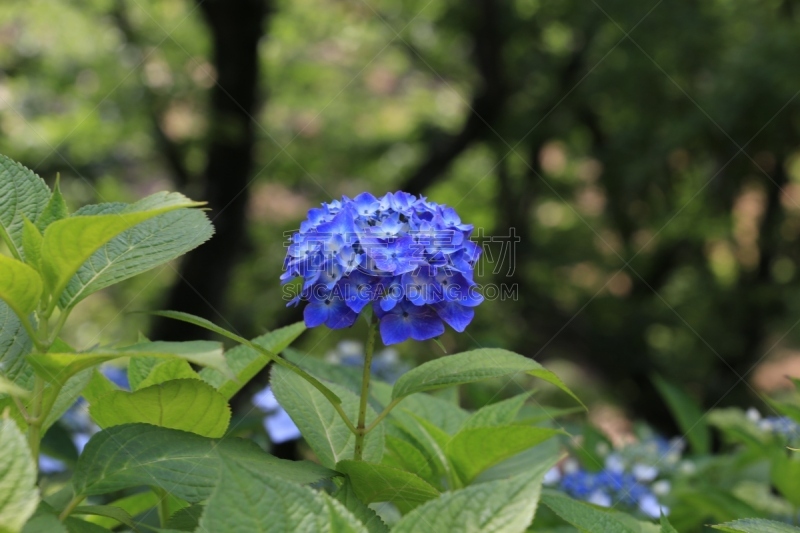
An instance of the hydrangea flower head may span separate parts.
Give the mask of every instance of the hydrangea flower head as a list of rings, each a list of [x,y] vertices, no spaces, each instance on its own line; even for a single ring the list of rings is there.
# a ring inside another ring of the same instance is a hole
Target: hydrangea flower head
[[[352,198],[344,197],[310,210],[297,233],[293,234],[284,263],[285,271],[281,278],[283,284],[302,277],[301,291],[288,304],[295,305],[305,299],[304,319],[308,327],[324,325],[336,330],[351,326],[364,308],[371,304],[379,321],[382,340],[386,345],[398,343],[410,338],[421,341],[437,337],[445,331],[445,322],[458,332],[463,332],[474,316],[474,307],[483,301],[472,273],[482,250],[470,238],[474,226],[462,223],[454,209],[404,192],[395,192],[378,198],[367,192]]]

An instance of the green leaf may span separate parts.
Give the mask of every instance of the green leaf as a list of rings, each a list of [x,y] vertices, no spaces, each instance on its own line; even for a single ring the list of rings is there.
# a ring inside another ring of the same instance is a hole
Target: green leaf
[[[356,495],[361,501],[367,504],[377,502],[394,502],[406,505],[410,508],[440,496],[439,491],[416,474],[388,466],[361,461],[345,460],[338,463],[336,469],[349,477]]]
[[[763,519],[756,519],[748,518],[711,526],[715,529],[731,533],[799,533],[800,529],[784,523]]]
[[[676,421],[681,431],[688,439],[694,452],[698,454],[706,454],[710,452],[711,438],[710,430],[705,421],[705,413],[695,401],[684,390],[655,375],[653,381]]]
[[[4,156],[0,155],[0,236],[16,258],[25,258],[22,249],[22,234],[25,217],[33,221],[37,219],[47,203],[51,194],[50,190],[43,180],[32,171]]]
[[[188,379],[201,380],[199,374],[193,370],[191,366],[187,361],[180,359],[175,359],[171,360],[167,360],[155,365],[145,379],[138,384],[133,390],[138,390],[153,385],[179,379]]]
[[[22,244],[26,263],[38,271],[41,269],[41,251],[43,240],[43,236],[37,227],[25,217],[23,221]]]
[[[430,481],[434,481],[434,466],[425,455],[413,444],[400,438],[390,435],[386,435],[386,446],[382,462],[382,464],[415,473],[424,479]]]
[[[37,229],[43,232],[51,223],[65,218],[69,216],[68,208],[65,200],[60,190],[60,180],[57,178],[54,188],[42,212],[35,220]]]
[[[158,215],[119,234],[91,255],[70,280],[59,302],[61,309],[71,308],[90,294],[166,263],[199,246],[213,236],[214,228],[203,211],[194,209],[182,209]],[[74,215],[112,215],[121,213],[128,208],[127,204],[115,203],[84,207]]]
[[[389,528],[373,509],[369,507],[356,496],[352,483],[349,479],[345,479],[340,488],[334,493],[333,497],[343,505],[347,509],[365,526],[369,533],[389,533]]]
[[[765,397],[764,400],[781,414],[791,418],[796,422],[800,424],[800,405],[795,402],[791,402],[778,401]]]
[[[475,428],[460,430],[447,444],[445,451],[463,483],[468,484],[479,474],[484,470],[496,464],[563,432],[556,430],[537,427],[508,425],[509,426]]]
[[[28,522],[27,522],[22,530],[22,533],[69,533],[65,525],[60,522],[57,515],[52,512],[37,512]],[[5,531],[0,525],[0,532],[6,533]]]
[[[457,431],[470,415],[467,411],[450,402],[428,394],[418,393],[407,397],[400,401],[395,408],[400,412],[404,410],[413,413],[417,416],[426,420],[438,428],[449,434],[453,434]]]
[[[103,373],[96,369],[93,369],[90,379],[82,393],[83,396],[89,404],[95,403],[104,395],[112,391],[121,390],[117,386],[106,377]]]
[[[86,505],[78,507],[73,510],[72,515],[86,515],[99,516],[113,519],[115,521],[125,525],[132,529],[136,530],[133,520],[130,514],[122,508],[111,505]]]
[[[110,530],[103,527],[87,521],[73,517],[69,517],[64,522],[67,528],[68,533],[111,533]]]
[[[796,507],[800,506],[800,457],[796,454],[788,453],[783,448],[772,453],[772,461],[770,471],[770,479],[775,487],[792,505]]]
[[[520,533],[526,531],[533,519],[540,495],[543,476],[553,463],[547,463],[509,479],[479,484],[451,492],[445,493],[413,510],[402,518],[392,529],[392,533],[415,533],[421,531],[441,532],[464,531],[487,533]]]
[[[741,442],[756,448],[765,448],[770,438],[756,426],[753,422],[748,419],[746,415],[741,409],[735,408],[727,408],[723,409],[716,409],[710,412],[707,416],[709,424],[718,428],[727,439],[738,442]]]
[[[493,378],[508,376],[520,373],[526,373],[544,380],[558,387],[583,405],[580,401],[557,376],[533,360],[503,349],[484,348],[458,354],[446,356],[423,364],[401,376],[395,384],[392,393],[393,398],[401,398],[417,392],[421,392]]]
[[[158,365],[167,361],[162,359],[153,357],[138,357],[136,358],[132,358],[128,361],[127,374],[128,379],[131,390],[135,390],[140,388],[140,383],[144,381],[153,369]],[[150,341],[141,341],[145,343]]]
[[[205,505],[195,504],[180,509],[171,515],[165,526],[169,529],[192,532],[198,529],[200,519],[204,511]]]
[[[95,495],[140,486],[158,486],[175,496],[191,503],[197,503],[209,498],[219,478],[222,458],[234,461],[251,470],[255,470],[299,484],[313,483],[337,475],[333,471],[307,461],[288,461],[276,458],[264,452],[254,442],[235,438],[211,439],[190,433],[143,424],[128,424],[103,430],[92,437],[78,460],[73,480],[76,495]]]
[[[0,496],[0,527],[5,528],[8,532],[17,533],[21,530],[26,522],[35,511],[39,502],[39,494],[36,485],[36,468],[25,438],[13,420],[0,418],[0,443],[2,443],[2,453],[0,453]]]
[[[416,443],[435,472],[435,477],[439,478],[444,477],[451,481],[453,474],[445,452],[446,443],[450,440],[450,435],[428,421],[409,412],[404,409],[395,409],[392,414],[392,418],[409,437]]]
[[[42,272],[46,288],[54,299],[50,307],[54,307],[70,280],[84,263],[99,249],[119,234],[147,220],[164,213],[186,207],[204,206],[203,202],[194,202],[177,193],[158,193],[133,204],[117,214],[85,216],[74,216],[53,222],[44,232],[42,251]]]
[[[315,387],[294,373],[282,367],[272,367],[270,383],[277,399],[301,431],[304,437],[323,465],[333,468],[339,461],[353,458],[355,436],[331,404]],[[363,459],[375,463],[380,462],[384,445],[384,427],[380,424],[365,437]],[[359,400],[357,396],[343,387],[332,384],[325,384],[342,400],[341,407],[351,421],[358,419]],[[377,416],[372,408],[368,406],[367,425]]]
[[[514,422],[520,410],[532,393],[527,392],[508,399],[485,406],[474,413],[462,423],[461,430],[466,429],[497,426],[510,424]]]
[[[366,527],[338,502],[325,494],[275,478],[262,471],[244,468],[234,462],[225,460],[219,485],[210,498],[200,522],[199,531],[219,532],[300,533],[368,533]]]
[[[262,370],[271,360],[261,353],[247,346],[240,345],[226,352],[225,356],[229,367],[237,379],[231,379],[212,369],[205,369],[200,372],[201,378],[213,386],[224,396],[229,399]],[[303,321],[281,328],[252,339],[252,343],[272,353],[277,355],[292,343],[307,329]]]
[[[53,394],[56,395],[51,409],[42,426],[42,430],[45,431],[51,426],[73,405],[80,395],[91,379],[92,371],[87,369],[72,376],[60,387],[53,384],[48,384],[45,389],[45,401],[49,401],[49,397]]]
[[[667,516],[661,515],[660,526],[661,526],[660,533],[678,533],[676,529],[672,526],[666,517]]]
[[[626,520],[622,517],[621,513],[617,513],[586,503],[575,500],[562,493],[548,490],[542,494],[542,503],[567,522],[580,530],[595,533],[640,533],[640,528],[635,528]]]
[[[4,301],[0,300],[0,374],[22,388],[29,390],[33,389],[33,370],[24,357],[32,350],[33,344],[19,318]]]
[[[121,498],[110,503],[108,505],[121,509],[131,516],[135,517],[158,505],[160,498],[151,489]],[[111,518],[95,515],[86,518],[88,521],[107,528],[112,529],[120,525],[120,522]]]
[[[0,254],[0,299],[4,300],[20,318],[28,316],[38,306],[42,292],[42,281],[35,269],[15,259]]]
[[[197,379],[180,379],[157,384],[130,392],[121,390],[109,392],[90,406],[90,413],[95,422],[102,428],[132,423],[146,423],[162,427],[191,432],[206,437],[220,437],[224,435],[230,422],[231,412],[226,399],[209,385]]]
[[[31,392],[26,389],[21,388],[13,382],[1,376],[0,377],[0,394],[8,395],[12,397],[23,398],[28,398],[31,396]]]
[[[78,372],[118,358],[127,357],[181,358],[199,365],[208,366],[228,372],[221,344],[210,341],[197,341],[175,342],[156,341],[138,344],[114,350],[98,349],[94,351],[78,353],[61,353],[29,354],[28,359],[38,374],[48,381],[56,383],[61,382]]]

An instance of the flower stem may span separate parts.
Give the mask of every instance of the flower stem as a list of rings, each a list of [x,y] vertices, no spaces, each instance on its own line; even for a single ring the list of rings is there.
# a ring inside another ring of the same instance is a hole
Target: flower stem
[[[370,321],[367,337],[360,400],[358,419],[356,430],[356,436],[354,454],[354,460],[362,460],[364,443],[364,440],[367,433],[366,428],[366,418],[371,372],[371,365],[374,349],[377,323],[373,317]]]

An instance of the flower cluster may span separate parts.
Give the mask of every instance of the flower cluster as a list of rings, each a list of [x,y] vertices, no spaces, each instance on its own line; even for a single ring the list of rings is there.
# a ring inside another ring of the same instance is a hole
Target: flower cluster
[[[309,211],[308,217],[292,237],[284,264],[283,284],[302,277],[302,290],[288,303],[296,305],[302,300],[309,301],[303,313],[306,324],[311,328],[324,324],[333,329],[350,327],[367,304],[372,303],[384,344],[395,344],[407,339],[426,340],[443,334],[445,322],[460,333],[472,321],[475,307],[483,301],[473,279],[473,271],[481,250],[470,238],[473,226],[462,222],[453,209],[404,192],[395,192],[378,198],[368,193],[328,203]]]
[[[559,488],[573,497],[599,506],[610,507],[618,504],[631,508],[635,508],[648,517],[657,518],[663,513],[668,514],[670,509],[661,503],[660,499],[668,494],[671,488],[670,481],[659,477],[681,465],[683,442],[679,439],[667,441],[658,437],[655,437],[633,443],[607,454],[603,468],[596,472],[591,472],[581,467],[575,459],[568,459],[550,471],[545,478],[545,484]]]
[[[779,436],[792,442],[795,439],[800,439],[800,425],[794,420],[786,416],[763,417],[756,408],[750,408],[747,412],[747,418],[758,426],[759,430]]]

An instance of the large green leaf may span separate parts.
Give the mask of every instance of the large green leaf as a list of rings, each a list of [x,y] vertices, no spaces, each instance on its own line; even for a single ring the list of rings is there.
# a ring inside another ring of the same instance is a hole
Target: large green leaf
[[[147,376],[142,381],[138,383],[134,390],[142,389],[146,387],[171,380],[182,379],[188,379],[201,380],[199,374],[193,370],[191,366],[186,360],[180,359],[168,359],[154,366]]]
[[[476,350],[447,356],[425,363],[401,376],[395,384],[392,393],[393,398],[402,398],[411,394],[445,387],[512,375],[520,373],[526,373],[544,380],[558,387],[583,405],[580,401],[556,375],[533,360],[507,350],[490,348],[483,348]]]
[[[95,252],[119,234],[145,221],[167,212],[182,208],[205,205],[201,202],[194,202],[177,193],[158,193],[133,204],[116,214],[74,216],[53,222],[45,229],[42,250],[42,272],[47,289],[55,299],[51,305],[54,306],[71,279],[85,262],[91,258]]]
[[[33,344],[15,312],[4,302],[0,300],[0,374],[21,387],[30,390],[33,386],[33,370],[24,357],[32,350]]]
[[[42,281],[36,270],[20,261],[0,254],[0,299],[6,302],[19,317],[26,317],[38,306],[42,291]]]
[[[676,529],[672,526],[668,519],[662,513],[660,524],[660,533],[678,533]]]
[[[698,454],[706,454],[710,452],[711,438],[710,430],[705,420],[705,413],[695,401],[685,391],[673,384],[655,375],[653,380],[661,395],[667,404],[681,431],[688,439],[693,451]]]
[[[486,469],[527,449],[537,445],[562,432],[556,430],[531,426],[508,425],[496,427],[472,428],[461,430],[446,444],[445,452],[463,483],[468,484],[479,474]]]
[[[0,418],[0,443],[2,443],[2,453],[0,453],[0,531],[15,533],[19,532],[27,520],[35,511],[39,502],[39,495],[36,486],[36,468],[24,436],[13,420]]]
[[[64,383],[59,388],[58,384],[47,384],[44,391],[45,401],[49,403],[51,395],[55,395],[50,411],[42,426],[42,430],[45,431],[51,426],[74,404],[90,381],[92,374],[92,369],[86,369],[72,376]]]
[[[381,519],[373,509],[369,507],[357,497],[352,483],[349,479],[345,479],[339,489],[334,493],[333,497],[343,505],[347,509],[365,526],[369,533],[388,533],[389,529],[385,522]]]
[[[562,493],[548,490],[542,496],[542,503],[567,522],[582,531],[594,533],[640,533],[641,528],[630,523],[622,514],[600,508],[593,505],[575,500]]]
[[[14,256],[20,258],[24,258],[22,247],[22,235],[24,218],[35,221],[48,203],[51,193],[44,181],[32,171],[4,156],[0,155],[0,237],[8,246]]]
[[[230,460],[224,460],[219,485],[209,499],[198,530],[210,532],[309,533],[368,533],[367,529],[342,504],[323,493],[304,487],[292,484],[272,476],[267,472],[246,468]]]
[[[279,403],[289,414],[323,465],[333,468],[339,461],[353,458],[355,436],[328,400],[312,385],[291,371],[275,365],[271,372],[270,384]],[[384,426],[380,424],[365,437],[363,459],[367,461],[377,463],[381,460],[384,444]],[[358,397],[346,388],[333,384],[325,384],[342,400],[341,407],[352,422],[358,417],[359,401]],[[367,425],[377,416],[372,408],[368,406]]]
[[[61,382],[78,372],[118,358],[131,357],[181,358],[196,364],[212,367],[229,373],[221,344],[210,341],[197,341],[175,342],[156,341],[141,343],[118,349],[98,349],[94,351],[78,353],[61,353],[29,354],[28,359],[38,374],[48,381],[56,383]]]
[[[221,470],[222,459],[239,463],[245,468],[300,484],[312,483],[336,475],[333,471],[307,461],[288,461],[276,458],[264,452],[254,442],[235,438],[212,439],[186,432],[142,424],[129,424],[106,429],[94,435],[86,446],[78,461],[73,479],[76,494],[95,495],[140,486],[156,486],[181,499],[194,503],[208,499],[217,483]]]
[[[158,215],[119,234],[95,252],[78,270],[69,282],[59,302],[60,308],[70,308],[90,294],[170,261],[201,245],[213,235],[214,229],[203,210],[182,209]],[[78,211],[74,215],[112,215],[121,213],[128,209],[128,204],[112,203],[88,206]]]
[[[386,434],[386,446],[383,459],[382,464],[415,473],[424,479],[436,483],[434,476],[434,465],[419,448],[405,439]]]
[[[240,345],[226,352],[225,356],[229,367],[237,379],[232,379],[212,369],[203,369],[200,373],[201,378],[213,386],[224,396],[229,399],[247,383],[270,362],[269,358],[248,346]],[[291,344],[307,329],[303,321],[294,324],[275,330],[255,338],[251,342],[276,355]]]
[[[482,407],[463,422],[461,429],[488,427],[511,424],[515,421],[517,415],[527,399],[531,396],[531,392],[526,392],[502,401]]]
[[[370,463],[363,461],[345,460],[339,462],[336,469],[349,477],[352,482],[353,488],[358,498],[365,503],[384,502],[395,502],[403,505],[408,508],[438,497],[440,492],[417,474],[384,465]]]
[[[109,392],[90,406],[90,413],[95,422],[102,428],[131,423],[146,423],[162,427],[186,431],[207,437],[223,437],[231,419],[231,413],[226,399],[212,387],[198,379],[179,379],[157,384],[131,392],[121,390]]]
[[[763,519],[756,519],[748,518],[711,526],[716,529],[731,533],[800,533],[800,528],[795,527],[784,523]]]
[[[419,449],[434,471],[433,479],[445,478],[453,482],[453,472],[445,452],[446,446],[451,436],[432,423],[404,409],[395,409],[392,414],[393,421],[401,430],[401,434],[408,437]]]
[[[393,533],[415,533],[420,531],[443,532],[452,531],[482,533],[511,533],[524,532],[533,520],[540,494],[543,476],[553,463],[546,463],[510,479],[484,483],[447,493],[418,507],[403,517],[392,529]]]

